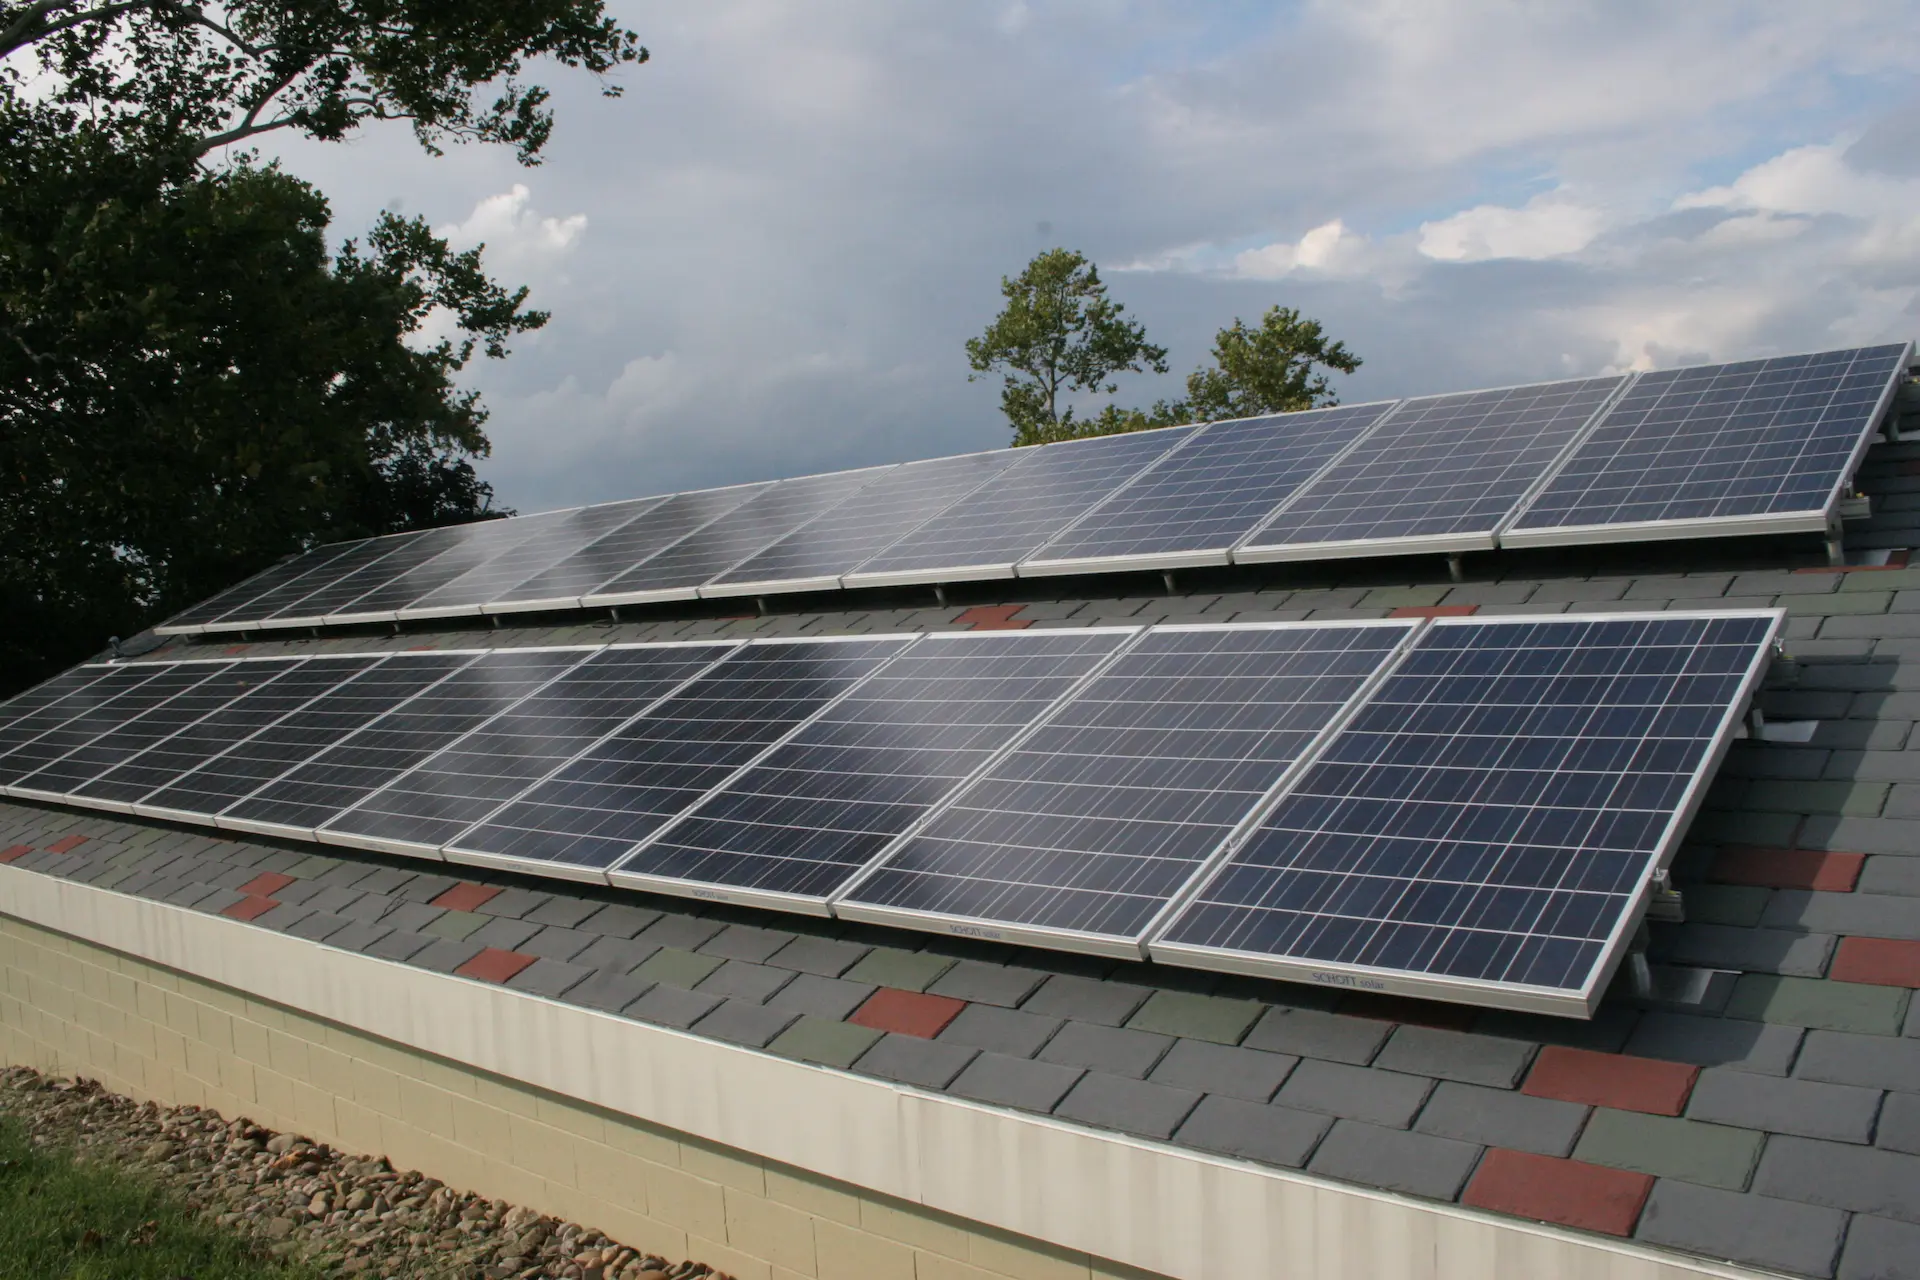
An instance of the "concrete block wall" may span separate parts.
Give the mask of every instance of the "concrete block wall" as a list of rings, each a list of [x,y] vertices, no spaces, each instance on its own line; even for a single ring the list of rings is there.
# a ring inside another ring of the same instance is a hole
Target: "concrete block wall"
[[[320,1140],[349,1152],[387,1155],[398,1168],[417,1168],[449,1184],[599,1228],[624,1243],[669,1257],[692,1257],[747,1280],[1152,1280],[1152,1274],[942,1213],[554,1094],[354,1030],[20,920],[0,915],[0,1062],[97,1079],[113,1091],[166,1104],[193,1104]]]

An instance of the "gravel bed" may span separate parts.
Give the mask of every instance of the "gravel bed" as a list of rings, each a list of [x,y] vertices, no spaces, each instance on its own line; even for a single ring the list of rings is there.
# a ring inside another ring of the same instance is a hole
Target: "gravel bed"
[[[673,1262],[615,1242],[597,1230],[454,1189],[418,1172],[394,1170],[383,1157],[360,1157],[195,1106],[163,1107],[109,1093],[91,1080],[43,1076],[27,1067],[0,1068],[0,1110],[20,1119],[34,1144],[66,1148],[81,1158],[137,1166],[221,1226],[266,1237],[274,1254],[302,1259],[335,1274],[370,1277],[551,1278],[562,1280],[731,1280],[703,1263]]]

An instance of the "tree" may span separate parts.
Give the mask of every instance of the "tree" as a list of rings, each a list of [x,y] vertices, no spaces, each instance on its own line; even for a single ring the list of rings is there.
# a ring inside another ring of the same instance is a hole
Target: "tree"
[[[226,0],[0,0],[0,60],[31,49],[45,78],[46,99],[129,147],[193,156],[283,129],[337,141],[371,120],[407,120],[430,153],[448,139],[491,141],[513,146],[523,163],[536,163],[553,127],[546,88],[519,81],[527,60],[543,57],[599,76],[649,57],[636,36],[606,17],[601,0]],[[23,76],[17,61],[7,71],[16,85]],[[603,93],[617,97],[620,87],[603,81]]]
[[[1302,317],[1297,310],[1275,305],[1266,312],[1258,329],[1250,329],[1239,319],[1217,333],[1213,349],[1214,367],[1196,370],[1187,380],[1188,394],[1181,420],[1198,421],[1237,418],[1296,411],[1338,403],[1324,369],[1351,374],[1363,363],[1340,342],[1329,340],[1320,322]]]
[[[1110,378],[1123,371],[1166,372],[1165,349],[1147,342],[1142,325],[1123,317],[1124,306],[1109,299],[1096,267],[1078,252],[1055,248],[1037,255],[1018,277],[1001,280],[1006,305],[981,336],[966,343],[973,380],[992,372],[1003,373],[1002,409],[1012,427],[1015,447],[1096,433],[1101,420],[1078,419],[1074,407],[1061,405],[1062,395],[1096,390],[1110,394],[1117,388]]]
[[[83,132],[62,149],[0,117],[0,208],[0,476],[0,596],[12,621],[4,678],[14,686],[203,596],[301,546],[484,515],[491,495],[466,459],[487,453],[484,409],[452,380],[479,347],[504,356],[509,336],[541,326],[547,317],[483,275],[478,250],[455,255],[419,221],[384,215],[366,238],[327,253],[328,206],[313,188],[275,169],[241,165],[192,181],[168,182],[164,167]],[[427,344],[416,335],[436,307],[453,318],[458,335]]]
[[[545,89],[518,81],[525,60],[543,56],[599,75],[646,58],[635,37],[605,18],[601,0],[306,0],[204,4],[186,0],[0,0],[0,308],[0,617],[0,697],[288,554],[320,542],[498,515],[470,460],[487,455],[484,408],[454,378],[476,352],[504,358],[510,338],[547,320],[482,272],[480,249],[456,254],[421,221],[385,215],[362,237],[329,254],[327,202],[314,188],[243,152],[209,169],[216,148],[281,130],[338,140],[370,120],[408,119],[430,153],[451,139],[501,142],[534,164],[552,131]]]

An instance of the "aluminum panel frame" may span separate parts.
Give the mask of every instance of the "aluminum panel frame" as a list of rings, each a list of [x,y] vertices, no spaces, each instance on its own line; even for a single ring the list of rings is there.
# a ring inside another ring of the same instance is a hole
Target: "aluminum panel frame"
[[[1315,543],[1251,545],[1233,550],[1232,562],[1236,564],[1295,562],[1427,554],[1452,554],[1497,550],[1498,543],[1491,531],[1484,533],[1467,533],[1333,541]]]
[[[463,850],[444,854],[443,861],[450,865],[463,865],[572,882],[605,886],[609,883],[602,872],[576,864],[551,862]]]

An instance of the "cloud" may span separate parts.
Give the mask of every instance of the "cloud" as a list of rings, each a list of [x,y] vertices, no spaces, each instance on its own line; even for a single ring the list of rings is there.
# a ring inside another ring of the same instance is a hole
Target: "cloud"
[[[1234,272],[1246,279],[1276,280],[1295,271],[1314,271],[1333,272],[1356,265],[1365,257],[1367,238],[1347,230],[1341,219],[1334,219],[1308,231],[1295,242],[1278,242],[1239,253],[1233,259]]]
[[[1174,394],[1222,325],[1278,303],[1300,307],[1367,360],[1340,388],[1347,400],[1583,374],[1611,365],[1738,356],[1911,333],[1920,251],[1907,138],[1920,135],[1912,88],[1920,45],[1884,38],[1908,19],[1909,0],[1809,6],[1794,0],[1577,0],[1542,6],[1499,0],[1304,0],[1292,6],[1189,6],[1162,0],[904,6],[869,0],[691,6],[624,0],[616,14],[654,53],[608,101],[590,80],[545,67],[559,123],[546,163],[530,176],[499,149],[461,148],[424,160],[404,129],[370,130],[352,145],[286,144],[285,161],[328,193],[346,235],[397,196],[464,243],[487,242],[489,271],[506,284],[528,283],[555,319],[504,362],[477,361],[466,376],[492,410],[489,479],[521,509],[1003,445],[995,384],[968,382],[963,346],[1000,308],[999,281],[1056,244],[1085,251],[1174,366],[1167,378],[1123,377],[1117,398],[1134,405]]]
[[[1676,209],[1711,208],[1742,209],[1781,214],[1836,214],[1855,218],[1905,220],[1920,210],[1920,179],[1893,176],[1856,167],[1848,162],[1846,145],[1835,143],[1796,147],[1745,171],[1733,183],[1681,196],[1673,203]]]
[[[560,218],[542,215],[530,207],[531,191],[527,185],[517,182],[507,191],[480,199],[464,220],[434,228],[455,249],[463,250],[484,244],[489,267],[524,270],[537,264],[554,262],[576,248],[588,225],[587,214],[579,213]]]
[[[1609,219],[1604,211],[1573,201],[1560,192],[1538,195],[1519,208],[1482,204],[1437,221],[1421,223],[1417,251],[1428,258],[1450,262],[1475,262],[1498,258],[1537,260],[1576,254],[1592,243],[1605,228]]]

